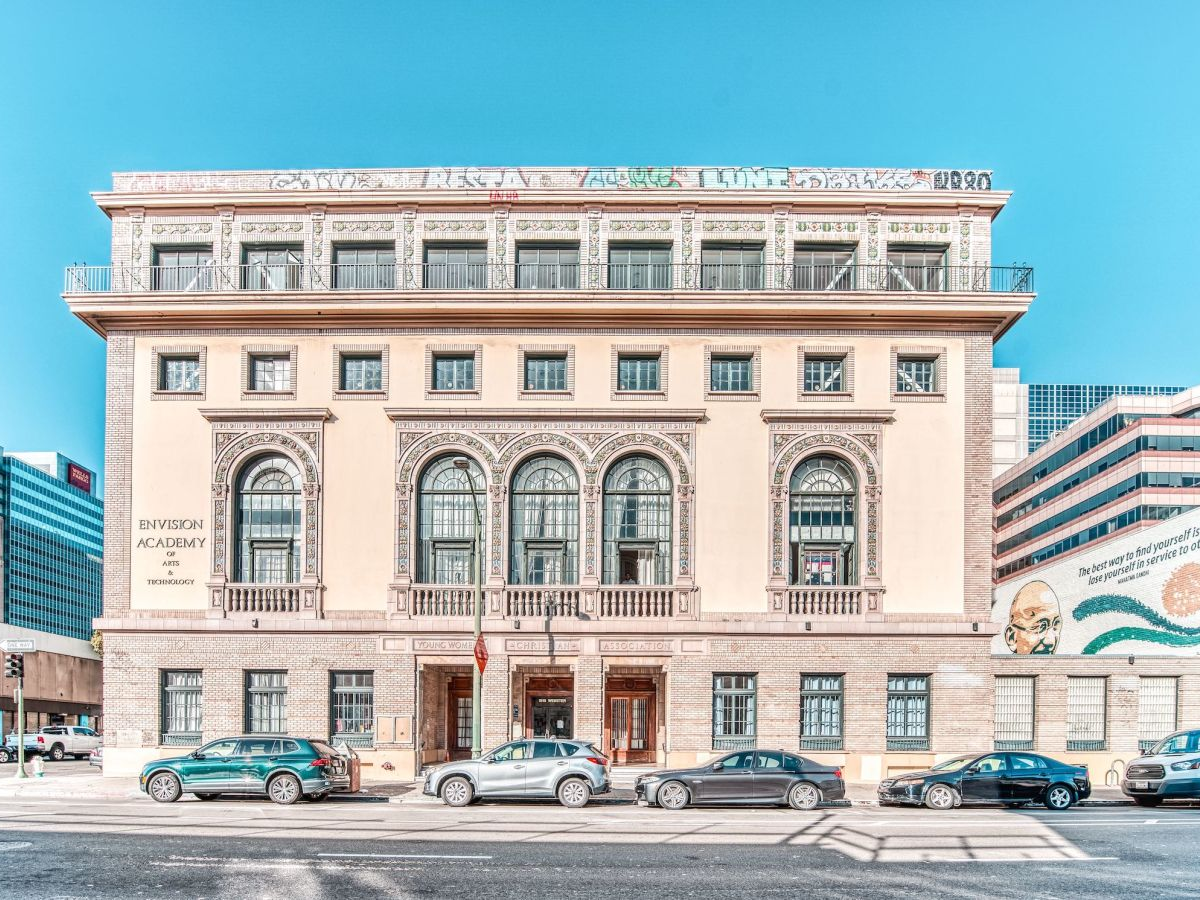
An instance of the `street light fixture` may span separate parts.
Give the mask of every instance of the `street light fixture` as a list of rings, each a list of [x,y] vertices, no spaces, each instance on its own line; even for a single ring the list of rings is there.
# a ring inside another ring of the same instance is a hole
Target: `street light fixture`
[[[480,640],[481,632],[482,586],[482,522],[472,474],[470,460],[463,456],[454,458],[453,465],[466,474],[473,509],[475,525],[474,554],[474,635],[476,643]],[[477,660],[472,668],[472,735],[471,758],[476,759],[481,756],[481,671]]]

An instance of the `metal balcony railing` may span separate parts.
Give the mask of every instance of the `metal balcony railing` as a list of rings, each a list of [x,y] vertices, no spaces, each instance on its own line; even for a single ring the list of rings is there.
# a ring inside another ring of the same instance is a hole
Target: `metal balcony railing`
[[[68,266],[65,273],[64,294],[164,292],[177,293],[244,291],[250,292],[393,291],[600,291],[611,292],[672,291],[829,293],[890,292],[915,293],[1031,293],[1034,289],[1032,267],[958,266],[735,264],[553,264],[435,263],[369,265],[280,263],[225,266]]]
[[[757,744],[755,736],[722,736],[714,735],[713,740],[713,749],[727,751],[754,749]]]

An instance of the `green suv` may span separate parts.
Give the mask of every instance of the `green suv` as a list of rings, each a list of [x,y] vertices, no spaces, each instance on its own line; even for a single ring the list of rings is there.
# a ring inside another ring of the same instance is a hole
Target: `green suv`
[[[140,776],[139,788],[158,802],[174,802],[186,791],[203,800],[213,800],[222,794],[265,795],[275,802],[288,805],[303,797],[319,801],[333,792],[349,790],[348,762],[323,741],[272,735],[250,735],[216,740],[185,756],[156,760],[144,766]]]

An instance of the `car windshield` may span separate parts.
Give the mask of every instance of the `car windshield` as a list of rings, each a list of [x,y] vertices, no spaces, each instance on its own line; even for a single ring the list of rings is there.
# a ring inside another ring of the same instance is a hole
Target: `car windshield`
[[[1191,731],[1169,736],[1161,741],[1149,751],[1149,755],[1165,755],[1200,752],[1200,731]]]
[[[950,771],[955,771],[964,767],[976,757],[970,756],[963,756],[944,761],[931,767],[931,771],[937,771],[941,772]]]

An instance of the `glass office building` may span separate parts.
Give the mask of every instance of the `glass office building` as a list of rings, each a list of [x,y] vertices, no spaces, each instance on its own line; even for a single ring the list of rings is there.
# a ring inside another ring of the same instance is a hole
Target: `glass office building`
[[[1028,384],[1028,452],[1032,453],[1048,440],[1113,396],[1172,396],[1186,390],[1185,386],[1064,384]]]
[[[56,453],[3,453],[0,457],[0,581],[3,587],[3,621],[10,625],[86,640],[93,636],[92,620],[102,613],[102,587],[103,502],[95,495],[96,478],[93,472]]]

